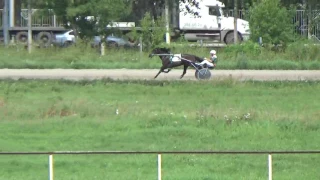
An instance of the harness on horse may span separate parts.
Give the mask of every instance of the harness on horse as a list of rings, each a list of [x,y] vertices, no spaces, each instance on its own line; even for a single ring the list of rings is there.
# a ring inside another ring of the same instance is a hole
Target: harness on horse
[[[169,55],[170,63],[171,65],[172,61],[172,60],[174,56],[174,54],[173,54],[169,51],[170,57]]]
[[[160,55],[165,55],[169,56],[170,64],[173,62],[173,58],[175,57],[174,54],[173,54],[170,52],[167,53],[169,54],[157,54]],[[180,57],[180,59],[181,59],[181,58]]]
[[[170,55],[170,63],[172,63],[172,60],[174,56],[172,55]],[[171,53],[170,52],[170,54],[171,54]]]

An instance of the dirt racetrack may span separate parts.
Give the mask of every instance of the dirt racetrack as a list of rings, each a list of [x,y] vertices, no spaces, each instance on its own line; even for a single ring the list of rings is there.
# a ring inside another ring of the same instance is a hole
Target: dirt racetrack
[[[57,79],[80,80],[85,79],[92,80],[96,79],[109,78],[117,80],[135,79],[148,80],[152,80],[158,71],[158,69],[145,69],[141,70],[135,69],[105,69],[101,70],[95,69],[83,69],[79,70],[69,69],[43,69],[39,70],[29,69],[0,69],[0,79],[46,79]],[[288,80],[292,81],[307,80],[320,80],[320,70],[250,70],[211,70],[211,80],[219,80],[229,78],[242,81],[247,80],[269,81],[278,80]],[[182,69],[174,69],[168,73],[162,73],[158,76],[157,80],[179,80],[179,78],[182,73]],[[191,69],[188,69],[187,73],[182,80],[196,80],[195,75],[195,70]]]

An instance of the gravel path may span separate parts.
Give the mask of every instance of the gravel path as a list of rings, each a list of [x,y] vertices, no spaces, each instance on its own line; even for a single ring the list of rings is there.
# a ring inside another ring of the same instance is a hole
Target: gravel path
[[[91,80],[95,79],[108,78],[121,80],[130,79],[134,79],[151,80],[157,73],[159,69],[144,69],[140,70],[136,69],[110,69],[106,70],[90,69],[83,69],[79,70],[69,69],[43,69],[39,70],[29,69],[0,69],[0,79],[17,79],[21,78],[26,79],[63,79],[76,80],[87,79]],[[232,78],[236,80],[257,80],[261,81],[284,80],[289,80],[293,81],[300,80],[320,80],[320,70],[315,71],[299,70],[211,70],[212,75],[211,80],[219,79]],[[179,80],[179,78],[182,73],[182,69],[174,69],[168,73],[162,73],[158,76],[157,80]],[[194,75],[196,70],[189,69],[186,74],[182,80],[196,80]]]

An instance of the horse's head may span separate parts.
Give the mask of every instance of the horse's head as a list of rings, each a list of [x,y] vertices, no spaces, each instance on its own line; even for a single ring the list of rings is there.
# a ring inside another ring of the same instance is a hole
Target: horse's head
[[[170,49],[168,48],[157,48],[153,49],[149,55],[150,58],[157,54],[170,54]]]

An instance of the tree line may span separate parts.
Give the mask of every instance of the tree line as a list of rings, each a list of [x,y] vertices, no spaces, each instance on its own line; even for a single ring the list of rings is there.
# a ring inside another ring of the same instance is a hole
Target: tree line
[[[95,35],[106,35],[105,26],[113,21],[125,21],[131,19],[138,21],[144,17],[147,12],[155,21],[163,16],[161,16],[165,5],[165,0],[30,0],[32,8],[49,9],[53,9],[55,13],[64,24],[70,23],[73,29],[78,29],[81,33],[82,38],[87,37],[91,37]],[[219,0],[226,5],[226,9],[233,9],[237,11],[239,9],[245,9],[250,12],[250,16],[249,20],[252,37],[255,41],[258,37],[263,37],[266,42],[275,43],[286,42],[291,39],[291,35],[290,35],[292,27],[291,18],[293,16],[292,11],[296,9],[301,9],[309,11],[320,8],[320,4],[319,0]],[[26,8],[29,0],[15,0],[15,13],[17,24],[19,23],[21,8]],[[198,7],[198,0],[168,0],[169,6],[171,7],[180,2],[188,3],[190,7]],[[191,8],[187,8],[188,12],[197,15],[198,12],[191,11]],[[0,0],[0,6],[3,6],[5,0]],[[87,16],[93,16],[89,21]]]

